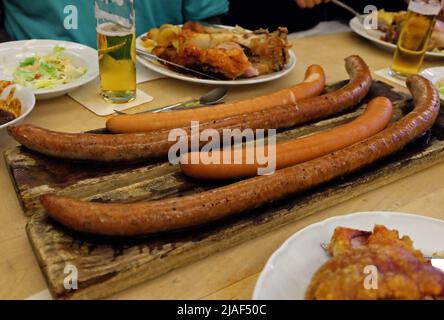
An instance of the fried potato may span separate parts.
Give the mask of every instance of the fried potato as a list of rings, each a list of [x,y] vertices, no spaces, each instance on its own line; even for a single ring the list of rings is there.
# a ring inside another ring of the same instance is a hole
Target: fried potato
[[[166,47],[169,46],[179,33],[180,33],[181,29],[173,26],[174,27],[169,27],[161,28],[159,31],[156,41],[158,45]]]
[[[159,29],[157,28],[153,28],[148,31],[147,36],[148,38],[154,41],[156,41],[159,33]]]
[[[155,41],[146,37],[145,37],[141,39],[141,44],[146,50],[147,51],[151,53],[156,45],[157,45]]]

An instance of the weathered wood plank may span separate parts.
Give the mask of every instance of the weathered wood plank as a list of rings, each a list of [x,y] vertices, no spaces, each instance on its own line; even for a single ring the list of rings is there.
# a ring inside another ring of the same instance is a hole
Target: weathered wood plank
[[[132,239],[114,239],[87,236],[71,232],[41,214],[32,217],[27,227],[28,235],[43,271],[48,280],[50,290],[56,298],[98,298],[106,296],[128,287],[155,277],[242,242],[323,209],[407,176],[444,160],[444,141],[434,140],[428,147],[382,163],[360,173],[334,182],[317,190],[243,215],[238,217],[189,231],[183,231],[146,238]],[[79,290],[66,292],[63,286],[63,280],[66,276],[63,271],[66,264],[75,265],[79,271]]]
[[[187,178],[180,173],[177,167],[164,163],[142,163],[131,165],[110,166],[72,163],[42,156],[21,148],[9,149],[4,155],[25,213],[31,217],[26,230],[53,297],[62,299],[81,298],[100,298],[155,277],[242,242],[333,205],[397,180],[444,160],[444,142],[434,137],[441,129],[414,142],[403,151],[360,172],[332,182],[314,190],[226,220],[190,230],[141,238],[116,238],[96,237],[70,231],[47,217],[38,201],[38,195],[51,191],[100,202],[129,202],[154,199],[197,192],[216,187],[223,183],[205,183]],[[349,121],[362,112],[362,107],[339,116],[278,133],[278,142],[327,129]],[[368,98],[378,95],[385,95],[395,102],[395,113],[393,120],[399,119],[410,107],[407,96],[391,91],[390,87],[381,83],[375,83]],[[67,291],[63,288],[64,268],[68,263],[76,266],[79,273],[79,290]]]
[[[43,211],[38,199],[40,195],[50,192],[57,192],[88,200],[119,201],[129,202],[139,200],[148,200],[185,193],[200,191],[213,186],[211,185],[202,186],[202,182],[198,183],[179,174],[178,168],[165,163],[142,163],[130,165],[111,165],[69,162],[40,155],[20,147],[6,151],[4,155],[25,214],[29,216]],[[277,142],[282,141],[328,129],[351,120],[361,114],[365,105],[365,100],[362,106],[351,112],[326,120],[279,132],[277,136]],[[408,97],[391,90],[391,86],[376,82],[366,100],[378,95],[384,95],[395,101],[394,121],[400,118],[408,105],[405,102]],[[329,90],[333,90],[344,83],[339,83],[330,87]]]

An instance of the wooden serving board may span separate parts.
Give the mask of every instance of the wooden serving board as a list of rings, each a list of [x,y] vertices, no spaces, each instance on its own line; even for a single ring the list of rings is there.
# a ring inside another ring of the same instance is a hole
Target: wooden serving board
[[[430,133],[412,143],[401,152],[355,174],[347,176],[305,193],[238,216],[194,229],[140,238],[119,238],[99,237],[72,232],[47,217],[39,203],[38,196],[48,192],[55,192],[93,201],[108,202],[132,202],[188,194],[214,188],[225,183],[205,183],[184,177],[176,167],[165,162],[117,166],[67,162],[62,160],[49,158],[19,147],[5,151],[5,158],[25,214],[30,217],[26,230],[41,268],[47,280],[50,291],[55,298],[65,299],[82,298],[101,298],[198,260],[328,207],[407,176],[444,160],[444,141],[438,138],[444,131],[439,125]],[[330,128],[348,121],[363,112],[361,107],[337,117],[278,133],[278,142]],[[390,86],[376,81],[368,98],[379,95],[385,95],[395,102],[394,120],[398,119],[411,108],[408,96],[392,91]],[[66,265],[74,265],[78,271],[78,290],[65,290],[64,285],[65,274],[64,269]]]

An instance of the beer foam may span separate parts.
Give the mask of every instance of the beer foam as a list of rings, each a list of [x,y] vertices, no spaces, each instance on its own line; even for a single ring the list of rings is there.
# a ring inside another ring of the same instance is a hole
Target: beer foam
[[[119,6],[123,6],[124,2],[124,0],[113,0],[111,1]]]
[[[408,9],[411,11],[421,14],[426,15],[438,15],[442,8],[441,3],[441,1],[419,0],[413,0],[411,1],[410,1]]]
[[[121,26],[115,24],[111,22],[107,22],[99,25],[96,28],[97,33],[99,33],[105,36],[115,36],[122,37],[130,35],[134,33],[133,29],[128,30]]]
[[[102,0],[105,4],[109,4],[110,1],[113,3],[114,3],[119,6],[123,6],[125,1],[125,0]],[[133,0],[126,0],[128,1],[131,3],[133,3]]]
[[[102,19],[107,20],[114,22],[119,25],[128,29],[134,29],[134,25],[133,20],[134,22],[134,16],[132,15],[131,14],[130,19],[125,18],[116,14],[113,14],[100,9],[98,3],[95,3],[95,14],[96,20]]]

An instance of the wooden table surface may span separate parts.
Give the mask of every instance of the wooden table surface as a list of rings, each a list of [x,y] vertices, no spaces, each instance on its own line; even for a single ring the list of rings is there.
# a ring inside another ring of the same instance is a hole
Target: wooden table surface
[[[230,249],[169,273],[161,277],[126,290],[111,297],[117,299],[250,299],[257,279],[268,258],[289,236],[304,227],[329,217],[360,211],[383,210],[409,212],[444,219],[444,163],[335,206]],[[45,289],[46,284],[33,253],[25,232],[26,219],[22,212],[11,181],[3,160],[0,160],[0,299],[23,299]],[[324,67],[329,82],[345,79],[347,75],[344,69],[343,59],[349,55],[358,54],[367,62],[373,71],[386,67],[390,64],[392,53],[380,49],[350,33],[342,33],[328,36],[318,36],[294,40],[293,47],[298,59],[296,68],[290,75],[271,83],[230,89],[229,100],[235,100],[259,95],[289,86],[300,81],[307,66],[316,63]],[[51,100],[38,102],[36,108],[26,121],[49,129],[72,132],[76,132],[103,127],[105,119],[94,115],[67,96]],[[204,86],[168,79],[159,79],[140,85],[141,89],[152,95],[156,99],[148,105],[153,107],[184,100],[190,97],[195,97],[209,89]],[[0,152],[15,145],[12,140],[0,146]],[[441,61],[427,61],[426,65],[438,65]]]

